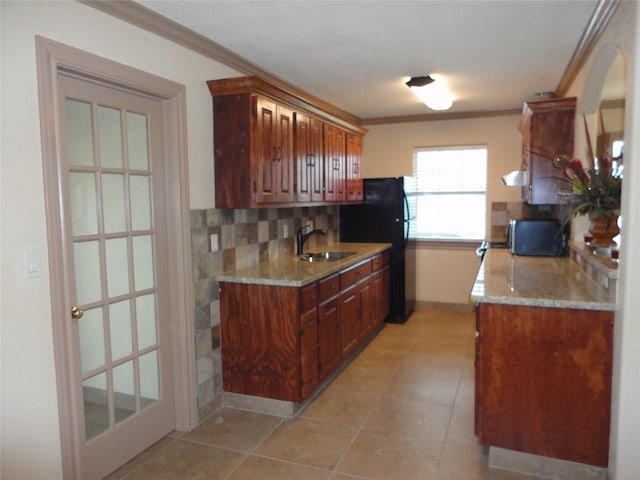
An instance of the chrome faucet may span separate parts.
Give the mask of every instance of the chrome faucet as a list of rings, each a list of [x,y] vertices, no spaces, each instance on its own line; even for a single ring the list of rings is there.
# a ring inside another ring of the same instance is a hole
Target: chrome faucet
[[[327,233],[325,230],[315,229],[310,232],[306,234],[301,233],[306,229],[309,228],[313,225],[309,224],[301,227],[296,231],[296,255],[303,255],[303,248],[304,244],[311,236],[315,234],[319,234],[326,235]]]

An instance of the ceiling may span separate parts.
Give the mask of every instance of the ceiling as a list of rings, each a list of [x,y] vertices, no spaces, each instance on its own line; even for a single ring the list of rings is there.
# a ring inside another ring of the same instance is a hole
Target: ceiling
[[[478,112],[521,108],[523,101],[535,99],[538,92],[555,91],[597,5],[598,0],[485,0],[359,1],[337,0],[276,1],[272,0],[160,1],[143,0],[138,3],[206,37],[296,87],[362,119],[420,115],[434,113],[418,100],[404,84],[408,77],[429,74],[443,81],[453,94],[454,104],[449,112]]]

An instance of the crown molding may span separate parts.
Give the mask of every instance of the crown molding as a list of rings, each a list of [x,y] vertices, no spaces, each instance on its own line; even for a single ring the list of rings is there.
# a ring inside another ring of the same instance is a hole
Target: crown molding
[[[585,64],[588,57],[608,24],[611,17],[619,6],[620,0],[599,0],[571,58],[555,91],[555,95],[559,97],[564,97],[567,93],[571,85],[575,80],[579,72]]]
[[[356,125],[366,125],[468,119],[520,114],[521,109],[512,109],[470,112],[457,112],[372,118],[362,119],[302,90],[217,43],[131,0],[106,1],[100,0],[78,0],[84,4],[183,46],[213,60],[224,64],[244,74],[257,76],[286,92],[316,106],[322,111]],[[583,66],[619,4],[621,0],[599,0],[589,21],[555,91],[557,97],[565,96],[570,86]]]
[[[372,118],[362,119],[361,124],[363,126],[386,124],[421,122],[434,121],[453,120],[472,119],[514,115],[520,115],[522,111],[521,107],[512,109],[496,110],[457,112],[451,112],[427,114]]]
[[[360,118],[302,90],[217,43],[131,0],[106,1],[100,0],[79,0],[81,3],[124,21],[189,49],[215,61],[225,64],[241,73],[259,77],[284,91],[318,107],[322,111],[355,125],[360,125]]]

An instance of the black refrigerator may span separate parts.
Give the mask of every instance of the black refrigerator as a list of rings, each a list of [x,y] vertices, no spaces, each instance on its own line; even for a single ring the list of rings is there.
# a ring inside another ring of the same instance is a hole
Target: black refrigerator
[[[408,236],[411,218],[404,189],[404,180],[401,176],[391,178],[375,178],[363,180],[363,204],[340,206],[339,216],[340,228],[340,241],[347,242],[391,243],[390,270],[390,312],[386,321],[390,323],[404,323],[415,309],[415,261],[414,250],[407,251]]]

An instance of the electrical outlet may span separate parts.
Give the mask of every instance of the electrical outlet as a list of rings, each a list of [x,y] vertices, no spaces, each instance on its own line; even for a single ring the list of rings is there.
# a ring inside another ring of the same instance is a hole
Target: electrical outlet
[[[208,231],[207,231],[209,243],[209,252],[215,252],[220,250],[220,244],[219,240],[220,236],[220,231],[218,227],[209,227]]]
[[[283,226],[283,237],[287,238],[289,235],[288,223],[287,225],[286,222]]]

